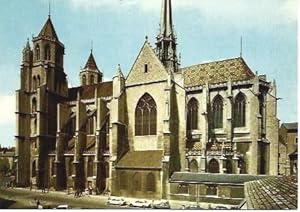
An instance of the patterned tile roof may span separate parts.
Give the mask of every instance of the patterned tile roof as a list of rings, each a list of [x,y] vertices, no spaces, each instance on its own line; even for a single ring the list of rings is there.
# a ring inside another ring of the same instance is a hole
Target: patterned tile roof
[[[246,183],[245,186],[245,195],[247,203],[247,209],[266,209],[270,210],[289,209],[297,209],[297,194],[298,196],[297,187],[297,176],[280,176],[278,177],[270,177],[263,179]]]
[[[152,169],[158,169],[162,168],[162,161],[163,151],[159,150],[153,150],[151,151],[131,151],[126,153],[121,159],[116,166],[116,168],[133,168]]]
[[[226,82],[230,80],[235,81],[239,81],[252,79],[255,76],[243,59],[239,57],[240,58],[236,58],[219,61],[215,61],[207,63],[192,66],[183,68],[180,70],[184,76],[184,81],[185,87],[190,87],[202,85],[205,85],[206,81],[210,84],[214,84]]]

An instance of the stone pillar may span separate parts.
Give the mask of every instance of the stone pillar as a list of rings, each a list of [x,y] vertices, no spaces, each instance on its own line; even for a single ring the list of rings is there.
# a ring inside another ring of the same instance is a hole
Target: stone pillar
[[[269,168],[270,166],[269,174],[272,175],[278,175],[278,137],[279,121],[277,117],[277,111],[276,84],[274,80],[271,86],[270,91],[267,95],[266,106],[266,137],[267,139],[270,143],[270,152],[269,157],[267,160],[269,159]]]
[[[205,173],[206,169],[206,159],[205,154],[202,154],[200,157],[200,171],[201,173]]]

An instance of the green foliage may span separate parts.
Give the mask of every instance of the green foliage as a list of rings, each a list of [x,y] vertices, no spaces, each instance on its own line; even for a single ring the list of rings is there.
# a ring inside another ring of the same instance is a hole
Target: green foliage
[[[2,172],[6,174],[9,170],[9,162],[7,158],[0,158],[0,172]]]

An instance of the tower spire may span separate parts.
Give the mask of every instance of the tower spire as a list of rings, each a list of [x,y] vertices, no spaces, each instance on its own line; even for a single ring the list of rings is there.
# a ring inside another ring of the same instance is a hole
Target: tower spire
[[[240,46],[240,57],[242,57],[243,53],[243,38],[241,35]]]
[[[172,9],[171,0],[162,0],[162,7],[160,24],[160,28],[159,33],[157,36],[156,49],[156,53],[158,57],[162,62],[165,66],[168,71],[172,71],[175,72],[178,70],[178,64],[179,66],[176,49],[177,45],[176,40],[176,36],[174,30],[172,16]]]
[[[171,0],[163,0],[162,5],[161,19],[160,24],[160,34],[166,37],[172,36],[173,34],[173,26],[172,15],[172,11]]]
[[[48,16],[50,19],[51,15],[51,0],[49,0],[48,5],[49,3],[48,8]]]

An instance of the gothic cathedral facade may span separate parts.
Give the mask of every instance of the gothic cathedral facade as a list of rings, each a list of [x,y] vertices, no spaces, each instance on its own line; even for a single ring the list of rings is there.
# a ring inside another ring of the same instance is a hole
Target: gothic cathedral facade
[[[23,60],[21,68],[21,88],[16,91],[17,105],[16,117],[17,121],[16,144],[17,166],[17,185],[22,186],[34,185],[38,187],[47,187],[57,190],[90,188],[96,194],[108,192],[113,195],[159,199],[169,197],[169,180],[174,172],[227,173],[260,175],[278,175],[278,129],[276,89],[275,82],[267,81],[266,76],[254,74],[242,57],[233,58],[185,67],[181,67],[177,54],[177,40],[173,26],[171,0],[163,0],[160,29],[154,49],[146,39],[128,75],[125,77],[119,64],[112,81],[102,82],[103,75],[97,65],[92,52],[80,74],[81,86],[69,88],[64,70],[64,46],[60,41],[51,20],[50,16],[38,36],[33,38],[31,47],[29,40],[23,51]]]

